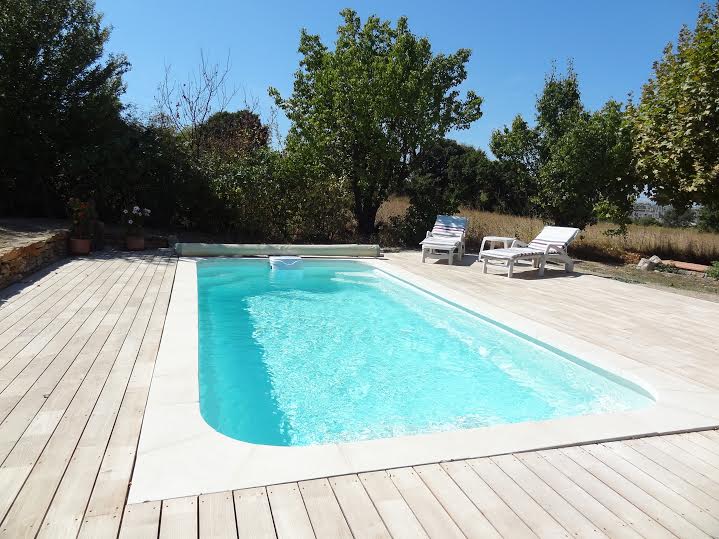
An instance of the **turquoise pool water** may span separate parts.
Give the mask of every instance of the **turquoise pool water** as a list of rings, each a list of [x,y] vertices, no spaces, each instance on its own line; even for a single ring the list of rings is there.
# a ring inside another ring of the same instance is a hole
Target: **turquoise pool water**
[[[271,270],[266,260],[223,260],[198,262],[200,409],[208,424],[227,436],[252,443],[289,446],[363,440],[634,409],[647,406],[654,400],[628,383],[583,366],[566,356],[440,300],[367,265],[350,261],[305,261],[304,270]]]

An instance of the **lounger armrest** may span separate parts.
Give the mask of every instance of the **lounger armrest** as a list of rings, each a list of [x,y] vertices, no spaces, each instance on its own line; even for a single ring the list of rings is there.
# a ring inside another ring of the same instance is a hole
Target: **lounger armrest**
[[[557,253],[562,253],[566,250],[564,244],[547,244],[545,247],[545,255],[550,254],[550,250],[554,249]]]
[[[529,245],[528,244],[517,239],[516,239],[512,242],[511,246],[512,248],[517,247],[526,247]]]

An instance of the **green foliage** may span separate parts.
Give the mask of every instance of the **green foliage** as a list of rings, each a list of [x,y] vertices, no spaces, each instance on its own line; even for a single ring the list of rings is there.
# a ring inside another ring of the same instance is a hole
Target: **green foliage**
[[[263,125],[259,115],[247,110],[232,112],[220,111],[210,116],[204,123],[197,127],[195,135],[202,140],[202,147],[204,151],[211,151],[218,152],[226,158],[246,155],[259,149],[268,147],[270,138],[268,126]]]
[[[327,49],[318,35],[301,32],[299,51],[303,56],[295,76],[293,94],[289,99],[283,99],[277,90],[270,88],[270,94],[293,123],[287,141],[296,147],[306,146],[304,153],[323,163],[333,177],[346,178],[353,201],[353,211],[360,231],[366,235],[374,232],[376,213],[382,202],[409,177],[412,163],[419,150],[444,136],[451,129],[464,129],[481,116],[481,98],[471,91],[462,100],[456,88],[467,78],[466,65],[470,56],[470,50],[462,49],[452,54],[433,54],[428,39],[415,36],[409,29],[406,17],[399,18],[395,26],[372,15],[363,25],[354,10],[346,9],[341,12],[344,22],[338,29],[334,50]]]
[[[496,174],[495,163],[489,160],[484,151],[447,139],[443,139],[435,143],[424,147],[415,160],[412,173],[403,192],[409,196],[410,206],[401,222],[395,219],[394,227],[399,227],[399,232],[405,244],[414,245],[424,237],[425,231],[431,228],[438,214],[449,214],[456,213],[462,204],[473,208],[490,210],[501,208],[504,202],[502,178]]]
[[[694,31],[684,26],[680,32],[676,49],[670,44],[665,48],[663,58],[654,65],[654,76],[644,85],[639,105],[628,107],[635,135],[636,167],[657,202],[685,209],[693,203],[719,203],[719,2],[713,7],[702,5]]]
[[[632,220],[632,223],[637,225],[644,226],[662,226],[662,222],[653,217],[647,216],[642,217],[638,218]]]
[[[68,207],[72,223],[72,229],[71,233],[73,238],[84,239],[90,239],[92,234],[92,228],[93,222],[96,218],[95,208],[93,203],[75,198],[70,198],[68,202]]]
[[[553,71],[547,77],[542,95],[538,98],[536,126],[532,129],[522,117],[517,115],[511,127],[493,131],[490,146],[499,163],[498,169],[505,177],[504,184],[515,184],[515,191],[526,196],[530,211],[557,225],[570,225],[582,228],[603,218],[618,223],[620,232],[628,224],[633,202],[642,186],[633,173],[631,131],[627,126],[621,105],[613,101],[607,102],[603,108],[593,113],[585,110],[581,102],[577,77],[570,65],[568,73],[562,76]],[[521,197],[514,205],[515,209],[521,207]]]
[[[655,270],[659,272],[664,273],[681,274],[681,270],[675,266],[673,265],[669,265],[661,263],[659,263],[655,266]]]
[[[437,214],[452,214],[458,211],[463,192],[466,187],[463,177],[457,178],[456,164],[471,150],[451,140],[443,140],[425,147],[417,157],[414,164],[414,171],[407,183],[406,192],[409,196],[410,206],[401,222],[394,223],[400,230],[401,237],[406,244],[415,245],[424,237],[425,231],[430,229]]]
[[[708,277],[713,278],[719,280],[719,261],[714,261],[711,266],[707,269],[706,273]]]
[[[219,210],[210,218],[209,229],[231,233],[234,238],[243,241],[274,241],[281,242],[304,241],[344,241],[351,233],[347,224],[352,222],[346,186],[336,178],[324,175],[306,162],[301,154],[283,154],[266,148],[229,160],[220,158],[216,155],[206,154],[202,160],[202,168],[206,174]]]
[[[683,228],[691,226],[695,223],[696,213],[692,208],[679,210],[671,208],[666,211],[662,217],[662,224],[665,226],[677,228]]]
[[[708,232],[719,232],[719,202],[702,206],[697,213],[697,225],[700,230]]]
[[[101,16],[94,11],[94,4],[89,0],[7,0],[0,3],[0,141],[4,156],[0,164],[0,211],[24,215],[64,215],[66,202],[72,194],[85,195],[83,191],[103,170],[107,162],[106,147],[111,144],[121,108],[119,97],[124,89],[121,77],[129,65],[124,57],[105,53],[104,46],[109,37],[109,29],[102,26]]]

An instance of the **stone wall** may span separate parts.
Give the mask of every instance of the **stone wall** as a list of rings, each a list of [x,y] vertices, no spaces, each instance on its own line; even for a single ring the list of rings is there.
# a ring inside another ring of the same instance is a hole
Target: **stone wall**
[[[0,251],[0,289],[20,280],[37,271],[44,266],[66,256],[68,252],[68,232],[64,230],[53,232],[30,243]]]

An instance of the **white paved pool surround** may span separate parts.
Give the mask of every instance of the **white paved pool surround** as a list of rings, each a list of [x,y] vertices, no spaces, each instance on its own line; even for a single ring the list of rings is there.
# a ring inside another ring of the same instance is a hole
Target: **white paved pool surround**
[[[196,263],[200,259],[180,258],[146,409],[128,503],[132,503],[397,467],[641,436],[711,428],[719,425],[719,396],[716,392],[501,309],[401,269],[382,259],[361,261],[437,296],[582,360],[592,367],[620,377],[642,388],[657,401],[654,405],[635,411],[579,416],[541,421],[498,425],[481,428],[355,442],[311,446],[281,447],[247,443],[227,437],[210,427],[200,415],[198,376],[198,309]]]

